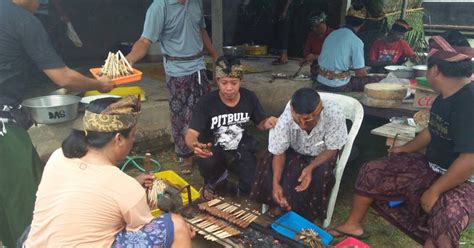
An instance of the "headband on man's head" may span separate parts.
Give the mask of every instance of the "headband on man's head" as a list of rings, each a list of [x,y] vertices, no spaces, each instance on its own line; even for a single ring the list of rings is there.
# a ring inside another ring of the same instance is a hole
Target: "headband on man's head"
[[[228,60],[223,57],[220,57],[216,62],[216,78],[221,78],[226,77],[242,79],[243,77],[243,69],[241,65],[240,64],[236,64],[232,65],[231,64]]]
[[[429,58],[437,58],[449,62],[457,62],[474,58],[474,49],[469,47],[457,46],[451,46],[443,37],[439,36],[432,36],[429,41],[429,45],[430,49],[428,55]]]
[[[311,15],[309,19],[310,25],[319,25],[321,23],[325,22],[327,16],[326,15],[324,12],[316,12]]]
[[[367,12],[365,7],[363,7],[357,10],[353,7],[351,7],[348,11],[346,15],[346,16],[350,16],[356,18],[365,20],[366,18],[367,20]]]
[[[91,112],[86,109],[83,119],[83,129],[87,134],[87,131],[104,132],[114,132],[128,129],[136,125],[138,119],[138,115],[140,111],[140,103],[139,98],[133,95],[129,95],[116,102],[111,104],[99,114]]]
[[[404,33],[412,30],[412,28],[406,21],[402,19],[399,19],[395,21],[395,22],[392,26],[391,30],[394,32],[399,32]]]

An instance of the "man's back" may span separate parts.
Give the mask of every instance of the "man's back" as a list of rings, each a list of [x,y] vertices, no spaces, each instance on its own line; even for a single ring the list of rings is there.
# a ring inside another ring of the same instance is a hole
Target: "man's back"
[[[363,43],[352,30],[346,27],[343,27],[331,33],[324,42],[318,62],[321,68],[327,70],[335,72],[342,72],[347,71],[350,69],[359,69],[365,67],[363,48]],[[343,80],[330,80],[321,76],[318,76],[318,81],[329,86],[336,87],[344,85],[348,82],[350,78]]]

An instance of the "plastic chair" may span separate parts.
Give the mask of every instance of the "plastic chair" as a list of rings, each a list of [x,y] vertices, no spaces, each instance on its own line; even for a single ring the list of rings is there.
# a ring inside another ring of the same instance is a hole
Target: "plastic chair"
[[[323,227],[328,227],[331,222],[338,193],[342,176],[351,152],[354,141],[359,131],[364,115],[364,111],[362,106],[359,101],[351,97],[343,95],[331,93],[319,92],[322,99],[329,99],[337,102],[343,110],[346,119],[351,120],[352,124],[348,134],[348,138],[347,142],[343,148],[337,161],[335,170],[334,171],[336,181],[333,188],[331,192],[327,210],[327,216],[323,223]]]

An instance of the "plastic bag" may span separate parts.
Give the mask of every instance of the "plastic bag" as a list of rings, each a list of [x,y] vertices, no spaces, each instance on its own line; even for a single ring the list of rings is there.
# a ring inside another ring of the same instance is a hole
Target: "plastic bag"
[[[73,43],[76,47],[82,47],[83,44],[75,30],[71,22],[67,22],[67,28],[66,32],[67,36]]]
[[[391,72],[389,73],[388,73],[386,77],[379,82],[380,83],[394,83],[403,85],[407,87],[408,88],[406,97],[404,98],[409,98],[411,94],[415,94],[415,90],[410,88],[410,81],[409,79],[399,78],[393,73]]]

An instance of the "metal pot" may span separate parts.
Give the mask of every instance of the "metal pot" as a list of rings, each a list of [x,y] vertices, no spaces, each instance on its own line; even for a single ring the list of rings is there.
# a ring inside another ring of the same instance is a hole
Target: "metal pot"
[[[23,101],[22,105],[31,115],[36,122],[40,124],[52,124],[65,122],[73,120],[77,118],[78,110],[78,105],[81,99],[81,98],[76,96],[70,95],[49,95],[51,96],[46,96],[31,98]]]
[[[394,74],[396,77],[400,78],[409,79],[413,79],[413,78],[415,74],[413,70],[409,67],[405,66],[392,65],[388,66],[385,66],[384,69],[388,71],[390,74],[390,72]]]
[[[224,46],[223,48],[223,52],[225,56],[242,57],[244,57],[246,51],[244,47],[234,46]]]
[[[411,68],[413,69],[415,73],[415,77],[426,77],[427,69],[427,65],[416,65]]]
[[[250,46],[246,46],[246,54],[248,55],[252,55],[256,56],[265,55],[267,54],[267,49],[269,48],[265,45],[248,45]]]

